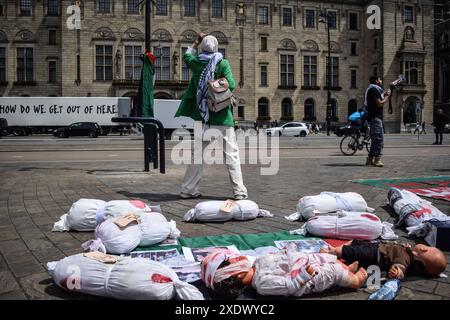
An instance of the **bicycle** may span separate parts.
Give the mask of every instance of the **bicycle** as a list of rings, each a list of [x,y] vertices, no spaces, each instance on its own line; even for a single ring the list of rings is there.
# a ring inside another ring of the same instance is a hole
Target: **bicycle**
[[[364,146],[369,153],[370,147],[370,135],[367,133],[363,135],[359,132],[357,133],[353,133],[349,135],[344,136],[341,141],[340,144],[340,148],[341,152],[345,155],[353,155],[359,150],[364,150]]]

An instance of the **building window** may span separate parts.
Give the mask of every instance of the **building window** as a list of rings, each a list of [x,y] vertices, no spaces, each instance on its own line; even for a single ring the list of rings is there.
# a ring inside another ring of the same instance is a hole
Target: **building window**
[[[185,81],[189,81],[191,78],[191,72],[189,68],[186,63],[183,62],[182,65],[181,80]],[[183,57],[187,50],[187,47],[183,47],[182,50],[182,55]]]
[[[0,16],[6,16],[6,0],[0,0]]]
[[[238,106],[238,118],[243,119],[245,118],[244,107],[245,106]]]
[[[327,12],[328,18],[328,24],[330,29],[337,29],[337,12],[335,11],[329,11]]]
[[[6,82],[6,48],[4,47],[0,47],[0,82]]]
[[[260,40],[260,51],[265,51],[269,50],[267,48],[267,38],[266,36],[262,36]]]
[[[378,67],[376,64],[374,67],[373,65],[373,70],[372,75],[374,76],[378,76]]]
[[[305,11],[305,27],[308,28],[315,28],[315,10],[307,9]]]
[[[292,118],[293,116],[292,100],[289,98],[284,98],[282,101],[281,109],[281,114],[282,118]]]
[[[373,48],[374,50],[378,50],[378,38],[374,38],[373,41]]]
[[[112,63],[113,65],[112,52],[112,45],[96,45],[96,80],[113,80],[113,70]]]
[[[127,0],[127,14],[139,14],[140,12],[139,6],[140,0]]]
[[[350,88],[354,89],[357,88],[357,70],[353,69],[349,71],[351,72],[351,76],[350,74],[351,81]]]
[[[405,6],[404,9],[404,22],[409,23],[413,23],[414,21],[414,8],[411,6]]]
[[[349,13],[349,30],[358,30],[358,14],[356,13]]]
[[[294,86],[294,55],[282,55],[284,54],[280,55],[280,85],[284,87],[290,87]]]
[[[351,54],[352,56],[356,56],[357,54],[357,42],[351,42]]]
[[[447,69],[443,69],[442,72],[442,84],[441,88],[442,92],[442,97],[441,101],[446,102],[446,101],[450,101],[449,99],[450,97],[450,68],[447,64]]]
[[[142,54],[142,46],[125,46],[125,80],[139,80],[140,78],[142,66],[142,62],[141,58]]]
[[[265,6],[262,6],[258,7],[258,24],[263,25],[268,25],[269,23],[269,7]]]
[[[351,99],[350,101],[349,99],[348,106],[348,114],[347,112],[348,116],[349,116],[355,112],[357,111],[357,103],[355,99]]]
[[[304,56],[304,86],[309,87],[313,87],[317,86],[317,57],[315,56]]]
[[[158,80],[170,80],[170,62],[171,58],[170,53],[170,47],[154,47],[154,53],[157,58],[155,66],[155,79]]]
[[[157,0],[156,3],[156,13],[154,14],[161,16],[167,16],[168,14],[168,5],[167,0]]]
[[[59,0],[48,0],[47,3],[47,15],[52,16],[58,16],[59,14]]]
[[[57,31],[54,29],[49,29],[48,32],[48,45],[56,45],[57,43]]]
[[[196,5],[195,0],[184,0],[184,16],[193,17],[197,14],[195,14],[196,10]]]
[[[285,26],[292,26],[292,20],[293,16],[292,12],[292,8],[282,8],[282,25]]]
[[[111,1],[109,0],[99,0],[98,5],[98,12],[101,13],[110,13],[111,11]]]
[[[326,74],[327,80],[331,80],[331,88],[339,87],[339,58],[337,57],[331,57],[331,77],[329,77],[328,57],[327,56],[326,62],[327,60],[326,67]]]
[[[405,61],[404,64],[404,71],[406,79],[406,83],[412,85],[417,85],[419,82],[419,74],[418,69],[419,71],[419,66],[418,62],[414,61]]]
[[[32,0],[20,0],[19,4],[20,8],[20,15],[23,16],[31,16],[32,12],[32,7],[33,5]]]
[[[224,48],[218,48],[218,52],[220,52],[222,54],[223,58],[226,58],[226,49]]]
[[[260,68],[260,74],[261,82],[261,86],[267,86],[268,84],[268,70],[267,65],[261,65]]]
[[[335,99],[331,99],[331,104],[330,113],[332,121],[337,121],[338,117],[337,116],[338,112],[337,111],[337,100]]]
[[[53,83],[55,83],[57,80],[57,62],[55,61],[48,61],[48,82]]]
[[[265,98],[260,98],[258,101],[258,117],[269,117],[269,103],[267,99]]]
[[[222,0],[212,0],[212,17],[214,17],[219,18],[223,16],[223,5]]]
[[[304,107],[304,120],[313,120],[315,117],[315,103],[313,99],[309,98],[305,100]]]
[[[17,48],[17,81],[20,82],[29,82],[33,81],[33,48]]]

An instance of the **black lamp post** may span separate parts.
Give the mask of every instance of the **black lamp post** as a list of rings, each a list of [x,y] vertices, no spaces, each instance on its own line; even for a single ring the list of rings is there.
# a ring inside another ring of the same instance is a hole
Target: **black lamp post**
[[[145,0],[145,9],[146,7],[145,14],[145,49],[151,51],[151,23],[152,5],[153,1],[151,0]]]
[[[320,16],[319,22],[326,23],[328,41],[328,45],[327,72],[328,74],[326,78],[327,94],[327,101],[326,116],[327,136],[331,135],[330,134],[331,110],[331,53],[331,49],[330,26],[330,15],[327,11],[320,13],[319,18]]]

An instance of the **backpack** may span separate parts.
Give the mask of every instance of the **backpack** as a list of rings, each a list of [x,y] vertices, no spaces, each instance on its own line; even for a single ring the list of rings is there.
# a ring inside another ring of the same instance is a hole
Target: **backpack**
[[[348,117],[348,120],[353,123],[362,123],[363,119],[366,115],[365,111],[358,111],[356,112],[355,112]]]
[[[217,112],[231,105],[234,107],[237,105],[237,100],[229,88],[229,84],[226,78],[222,77],[223,78],[208,81],[208,104],[209,110],[214,111],[212,112]]]

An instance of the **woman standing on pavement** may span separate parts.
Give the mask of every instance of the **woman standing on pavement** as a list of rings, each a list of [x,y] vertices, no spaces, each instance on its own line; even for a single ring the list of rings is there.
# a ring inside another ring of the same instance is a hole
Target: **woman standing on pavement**
[[[183,60],[192,72],[192,76],[188,88],[183,96],[178,110],[175,117],[182,116],[186,116],[191,118],[196,121],[201,121],[202,132],[194,131],[194,135],[202,141],[202,156],[201,163],[196,163],[194,158],[194,163],[187,166],[186,172],[182,184],[180,197],[184,199],[195,198],[201,197],[198,187],[202,176],[203,166],[203,151],[208,144],[208,140],[204,138],[205,130],[210,129],[216,129],[221,135],[221,137],[214,137],[223,139],[223,151],[235,199],[240,200],[247,198],[247,190],[243,183],[240,161],[239,150],[236,139],[234,128],[233,110],[231,105],[217,112],[213,112],[208,109],[208,105],[207,96],[208,92],[207,88],[208,80],[217,79],[221,77],[225,77],[229,84],[229,88],[232,92],[235,87],[235,82],[233,78],[229,63],[218,50],[218,42],[215,37],[204,33],[199,33],[192,47],[189,47],[183,57]]]

